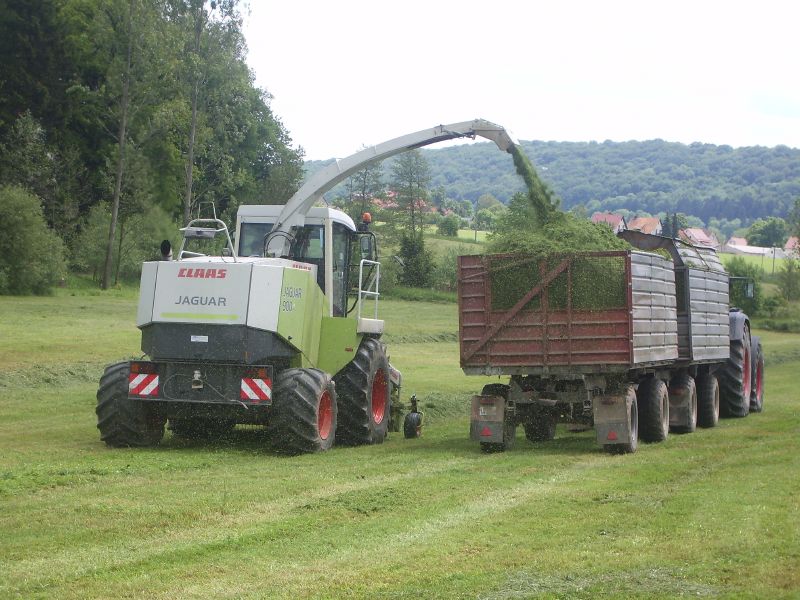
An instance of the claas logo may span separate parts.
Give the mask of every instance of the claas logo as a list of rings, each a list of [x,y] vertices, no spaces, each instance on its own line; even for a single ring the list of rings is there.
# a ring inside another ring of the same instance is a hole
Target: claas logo
[[[217,268],[180,268],[178,274],[178,278],[214,278],[221,279],[226,277],[227,269]]]

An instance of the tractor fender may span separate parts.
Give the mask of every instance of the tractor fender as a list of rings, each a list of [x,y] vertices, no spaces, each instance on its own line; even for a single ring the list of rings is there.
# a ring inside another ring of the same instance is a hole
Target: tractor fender
[[[749,328],[749,319],[745,313],[740,310],[736,309],[729,312],[729,320],[730,328],[729,337],[731,341],[739,341],[743,339],[745,326],[746,324]]]

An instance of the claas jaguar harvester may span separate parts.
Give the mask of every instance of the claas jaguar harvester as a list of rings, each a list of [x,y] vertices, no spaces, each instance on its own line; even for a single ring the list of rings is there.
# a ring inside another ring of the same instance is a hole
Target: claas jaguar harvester
[[[217,219],[197,219],[186,225],[177,259],[148,262],[143,265],[137,319],[145,359],[109,365],[101,378],[96,409],[101,439],[111,446],[148,446],[161,442],[167,423],[175,436],[219,435],[239,424],[263,425],[274,448],[291,454],[327,450],[337,443],[352,445],[381,443],[388,433],[401,382],[400,373],[390,365],[382,338],[385,323],[377,317],[380,275],[376,241],[366,221],[356,226],[351,218],[339,210],[315,206],[323,194],[370,162],[383,160],[402,151],[454,138],[482,136],[507,151],[515,143],[503,128],[481,119],[435,127],[397,138],[336,161],[310,178],[285,205],[247,205],[238,210],[234,243],[224,222]]]
[[[610,453],[635,453],[639,442],[661,442],[670,432],[689,433],[700,427],[714,427],[720,416],[742,417],[762,409],[764,389],[763,356],[759,337],[751,336],[749,318],[729,302],[729,277],[713,249],[693,246],[676,240],[628,230],[621,235],[635,248],[627,251],[587,252],[548,256],[496,255],[459,257],[460,360],[463,371],[471,375],[507,375],[507,382],[489,383],[471,402],[471,436],[486,451],[506,450],[513,445],[517,426],[522,424],[526,437],[533,443],[553,439],[558,422],[571,424],[572,428],[594,428],[597,442]]]

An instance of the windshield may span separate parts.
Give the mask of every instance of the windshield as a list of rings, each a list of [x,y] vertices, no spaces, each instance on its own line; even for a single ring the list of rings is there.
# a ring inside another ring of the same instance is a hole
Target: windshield
[[[263,256],[263,251],[264,237],[271,230],[273,223],[262,222],[242,223],[240,229],[240,237],[238,241],[238,255],[246,257],[251,256]]]

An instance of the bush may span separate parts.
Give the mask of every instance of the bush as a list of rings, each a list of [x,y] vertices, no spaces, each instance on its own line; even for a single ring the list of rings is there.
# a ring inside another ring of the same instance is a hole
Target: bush
[[[441,235],[451,237],[457,237],[460,223],[460,218],[454,214],[441,219],[438,224],[438,233]]]
[[[49,293],[53,285],[64,277],[66,273],[63,242],[54,232],[48,229],[43,216],[40,199],[22,188],[14,186],[0,187],[0,205],[3,209],[3,214],[0,220],[0,294],[24,295],[28,294],[43,295]]]
[[[790,302],[800,299],[800,260],[790,258],[785,260],[777,275],[778,281],[778,287],[783,298]]]

